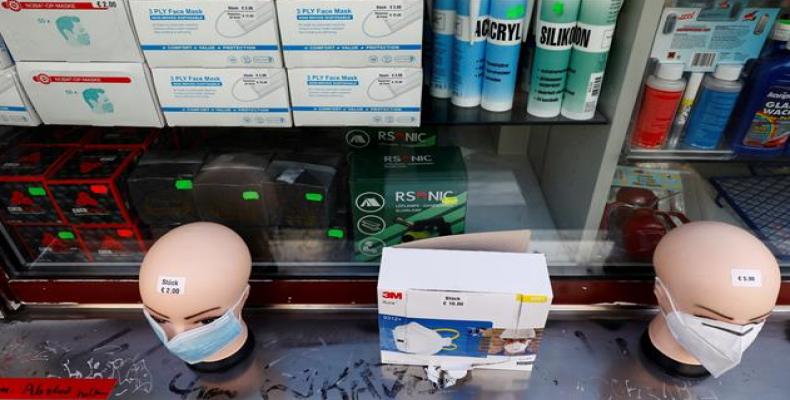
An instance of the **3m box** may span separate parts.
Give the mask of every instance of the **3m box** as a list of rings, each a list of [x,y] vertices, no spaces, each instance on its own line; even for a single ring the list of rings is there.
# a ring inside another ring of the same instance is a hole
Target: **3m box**
[[[57,209],[51,193],[44,183],[47,176],[59,165],[69,152],[69,148],[61,147],[28,146],[24,145],[11,148],[4,152],[0,158],[0,217],[5,223],[14,224],[62,224],[66,222]]]
[[[137,157],[139,151],[131,149],[81,149],[71,153],[47,178],[47,185],[59,209],[70,224],[95,226],[118,225],[133,225],[133,219],[130,214],[127,202],[125,179],[131,164]]]
[[[288,68],[313,67],[362,67],[367,66],[390,67],[420,67],[422,55],[423,11],[423,0],[278,0],[277,6],[285,63]]]
[[[384,364],[392,364],[449,366],[459,369],[531,370],[535,361],[553,296],[544,254],[400,248],[386,248],[384,252],[380,269],[378,285],[378,302],[381,357]]]
[[[56,63],[18,62],[17,68],[23,85],[41,119],[48,124],[113,126],[163,127],[163,120],[147,67],[141,63]]]
[[[15,240],[23,258],[28,262],[88,262],[87,253],[75,230],[71,226],[44,225],[32,225],[30,226],[13,226],[12,230]]]
[[[400,149],[394,152],[384,150],[356,152],[352,155],[350,184],[354,230],[355,260],[370,261],[378,259],[384,247],[425,238],[464,233],[467,198],[467,179],[464,161],[458,148],[452,147],[439,147],[420,149]]]
[[[168,125],[173,126],[236,126],[259,127],[292,127],[287,76],[284,69],[263,69],[241,68],[213,69],[193,68],[156,68],[152,70],[158,97]]]
[[[54,1],[42,0],[5,0],[0,5],[0,31],[16,61],[116,62],[143,62],[143,57],[136,40],[126,0],[91,1],[77,0]]]
[[[130,5],[137,33],[146,59],[152,68],[165,67],[232,67],[281,68],[282,62],[274,0],[172,0],[168,1],[146,0],[131,0]]]
[[[311,68],[307,69],[289,69],[288,73],[295,126],[419,126],[420,120],[423,75],[421,69],[397,68]]]
[[[355,127],[346,131],[345,138],[346,143],[350,149],[365,149],[370,148],[375,149],[385,147],[433,147],[437,145],[438,138],[436,129],[431,127],[407,128],[394,128],[384,127],[380,128],[370,127]]]
[[[23,89],[15,68],[11,67],[4,70],[0,71],[0,125],[38,126],[41,121]]]
[[[0,69],[4,69],[9,67],[13,65],[14,61],[2,37],[0,35]]]

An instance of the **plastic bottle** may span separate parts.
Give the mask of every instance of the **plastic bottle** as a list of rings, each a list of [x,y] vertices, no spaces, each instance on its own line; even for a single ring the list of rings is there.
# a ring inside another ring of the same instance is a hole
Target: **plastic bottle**
[[[653,149],[663,148],[667,141],[669,131],[682,96],[686,83],[683,78],[684,64],[678,63],[659,64],[654,74],[649,77],[646,82],[631,142],[634,147]]]
[[[698,98],[689,118],[683,144],[693,148],[709,150],[717,148],[721,139],[743,86],[739,78],[743,68],[742,64],[719,64],[713,74],[704,77]]]
[[[530,88],[527,111],[531,115],[546,118],[556,117],[560,114],[562,100],[565,89],[566,78],[567,72],[580,4],[580,0],[539,0],[536,15],[535,33],[536,39],[536,48],[532,67]]]
[[[445,99],[451,97],[452,93],[452,84],[453,50],[455,39],[456,0],[435,0],[431,15],[433,37],[432,72],[431,77],[430,92],[433,97]]]
[[[769,57],[759,60],[755,65],[746,83],[745,88],[736,105],[736,112],[730,122],[728,129],[735,134],[733,142],[733,148],[737,154],[744,154],[762,156],[776,156],[781,154],[790,135],[790,49],[786,46],[783,50],[772,53]]]
[[[451,100],[452,104],[461,107],[475,107],[480,105],[482,94],[483,72],[485,57],[488,21],[489,0],[461,0],[456,3],[456,17],[452,83],[453,91]]]
[[[503,112],[512,109],[518,70],[518,65],[524,29],[525,14],[527,9],[527,0],[495,0],[490,4],[489,17],[490,24],[485,57],[484,76],[481,105],[483,109],[496,112]]]
[[[760,55],[760,58],[764,58],[776,52],[781,52],[784,48],[787,42],[790,41],[790,16],[785,15],[781,18],[777,19],[775,23],[769,40],[763,48]]]

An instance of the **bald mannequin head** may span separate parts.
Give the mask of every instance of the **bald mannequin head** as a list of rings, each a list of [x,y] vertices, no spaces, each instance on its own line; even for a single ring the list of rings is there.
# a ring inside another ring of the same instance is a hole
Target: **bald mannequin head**
[[[143,304],[152,317],[163,329],[169,339],[184,332],[210,323],[230,309],[241,319],[241,310],[248,294],[248,282],[251,271],[251,256],[243,240],[234,231],[219,224],[200,222],[185,225],[170,231],[156,242],[147,253],[141,266],[139,278],[139,287]],[[241,348],[247,337],[246,324],[241,336],[205,361],[210,362],[225,359]]]

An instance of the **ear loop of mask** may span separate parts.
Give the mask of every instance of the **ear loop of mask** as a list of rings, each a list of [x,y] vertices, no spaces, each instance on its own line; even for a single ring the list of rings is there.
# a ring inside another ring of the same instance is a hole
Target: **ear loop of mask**
[[[436,329],[432,329],[438,333],[441,332],[448,332],[453,334],[449,337],[442,337],[445,338],[449,338],[452,342],[460,337],[460,332],[454,329],[448,328],[440,328]],[[450,351],[457,350],[458,346],[454,342],[449,345],[442,348],[442,350],[446,351]]]
[[[678,308],[676,306],[668,289],[661,279],[658,277],[656,277],[656,282],[661,289],[663,291],[664,295],[670,304],[671,310],[672,311],[676,312],[680,312]]]

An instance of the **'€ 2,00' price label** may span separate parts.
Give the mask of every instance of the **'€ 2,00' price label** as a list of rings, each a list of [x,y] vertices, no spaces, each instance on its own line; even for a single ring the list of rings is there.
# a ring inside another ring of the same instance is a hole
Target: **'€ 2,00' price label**
[[[157,283],[157,291],[162,294],[171,295],[181,295],[185,293],[186,277],[181,277],[159,276]]]

